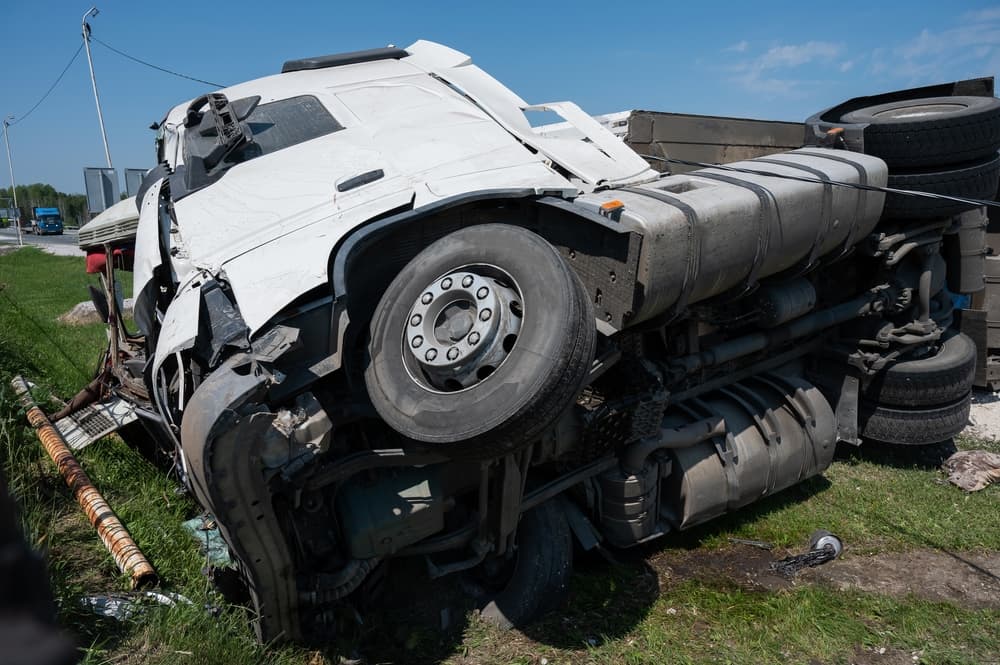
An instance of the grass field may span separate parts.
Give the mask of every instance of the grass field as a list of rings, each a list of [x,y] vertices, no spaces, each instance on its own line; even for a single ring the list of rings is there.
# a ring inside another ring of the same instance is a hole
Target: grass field
[[[524,631],[500,632],[459,611],[442,631],[438,609],[425,611],[438,597],[438,586],[417,580],[410,589],[394,588],[392,574],[384,603],[319,649],[255,644],[245,608],[227,605],[200,573],[204,562],[195,542],[181,529],[181,521],[199,514],[196,505],[168,478],[113,436],[82,452],[81,462],[157,568],[164,589],[184,594],[193,604],[169,608],[153,607],[123,623],[93,615],[79,604],[81,595],[126,591],[128,581],[117,571],[28,426],[8,384],[12,375],[22,373],[53,395],[68,398],[89,379],[105,339],[102,326],[64,327],[54,318],[84,298],[93,277],[84,274],[82,259],[56,257],[28,248],[0,256],[0,467],[21,507],[26,540],[47,556],[61,625],[79,639],[85,663],[332,664],[363,658],[366,663],[913,663],[1000,663],[1000,610],[966,601],[961,592],[949,600],[860,589],[844,590],[826,582],[803,579],[789,583],[757,575],[766,559],[804,550],[810,532],[822,526],[840,535],[848,548],[844,559],[890,558],[914,551],[945,553],[957,560],[1000,553],[1000,494],[996,485],[971,496],[943,483],[938,471],[861,453],[839,459],[824,475],[708,526],[618,555],[618,564],[587,556],[579,560],[567,606]],[[732,537],[768,541],[776,546],[775,554],[731,544]],[[965,440],[962,446],[997,445]],[[823,569],[836,571],[837,561]]]

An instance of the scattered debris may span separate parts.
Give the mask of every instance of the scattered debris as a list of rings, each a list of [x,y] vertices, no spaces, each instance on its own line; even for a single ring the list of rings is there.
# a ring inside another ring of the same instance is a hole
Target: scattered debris
[[[948,481],[969,493],[981,490],[994,482],[1000,482],[1000,454],[990,452],[982,450],[963,450],[955,453],[944,462],[942,466],[943,470],[948,473]]]
[[[145,591],[143,592],[119,593],[85,596],[80,599],[81,604],[96,614],[120,621],[126,621],[137,613],[142,611],[142,605],[152,603],[173,607],[179,603],[190,605],[194,604],[181,594],[170,592],[161,592]]]
[[[234,566],[228,547],[222,537],[217,524],[211,515],[206,514],[183,522],[182,526],[199,542],[201,551],[205,555],[209,565],[218,568],[229,568]]]
[[[770,563],[770,569],[786,577],[790,577],[804,568],[819,566],[836,558],[843,552],[843,545],[839,538],[824,530],[818,530],[811,535],[810,542],[810,550],[806,553],[789,557]]]

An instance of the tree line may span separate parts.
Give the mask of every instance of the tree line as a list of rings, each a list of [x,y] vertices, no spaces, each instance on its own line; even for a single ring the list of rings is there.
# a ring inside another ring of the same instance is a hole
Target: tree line
[[[21,219],[26,220],[32,217],[33,207],[54,207],[59,209],[65,223],[81,225],[90,220],[86,198],[85,194],[69,194],[57,191],[53,186],[43,183],[16,186],[17,200]],[[13,208],[13,203],[10,187],[0,188],[0,208]]]

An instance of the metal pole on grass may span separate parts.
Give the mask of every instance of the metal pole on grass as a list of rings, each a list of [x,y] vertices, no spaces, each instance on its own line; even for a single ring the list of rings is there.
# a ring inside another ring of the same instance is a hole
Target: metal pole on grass
[[[11,181],[11,187],[14,204],[14,211],[15,225],[17,229],[18,245],[23,246],[22,234],[20,220],[20,213],[17,200],[15,180],[8,134],[8,127],[14,119],[14,115],[9,115],[3,121],[3,130],[10,173]]]
[[[112,168],[112,162],[109,149],[98,91],[93,65],[90,47],[90,27],[86,20],[90,17],[98,15],[99,11],[95,6],[89,9],[82,17],[82,34],[87,55],[90,74],[103,142],[108,168]]]

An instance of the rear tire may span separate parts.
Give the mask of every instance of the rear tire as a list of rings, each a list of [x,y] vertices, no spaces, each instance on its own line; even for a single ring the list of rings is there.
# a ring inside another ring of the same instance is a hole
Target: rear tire
[[[888,178],[888,187],[972,199],[989,200],[996,194],[1000,169],[1000,157],[994,154],[990,157],[958,166],[948,170],[936,168],[921,170],[891,172]],[[947,200],[901,194],[888,193],[885,198],[883,219],[925,219],[950,217],[977,206],[973,203],[963,203]]]
[[[899,445],[924,445],[935,444],[952,438],[958,434],[967,426],[971,405],[971,392],[960,400],[946,405],[921,409],[914,409],[877,405],[862,401],[859,406],[859,422],[862,438]]]
[[[907,100],[866,107],[843,115],[839,121],[846,123],[869,123],[864,132],[864,152],[881,158],[892,168],[909,168],[967,162],[995,153],[1000,147],[1000,99],[992,97],[956,96]]]
[[[897,362],[881,372],[865,390],[864,397],[872,402],[885,406],[922,407],[952,403],[968,395],[973,386],[977,356],[975,342],[965,334],[952,331],[946,333],[936,354],[930,357]]]

